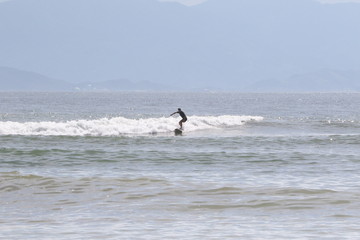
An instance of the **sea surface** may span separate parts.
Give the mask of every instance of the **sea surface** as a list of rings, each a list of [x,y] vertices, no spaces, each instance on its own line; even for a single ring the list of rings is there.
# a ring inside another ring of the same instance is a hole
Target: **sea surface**
[[[157,239],[323,239],[360,239],[360,93],[271,94],[219,93],[168,93],[124,92],[120,93],[0,93],[0,239]],[[175,136],[173,130],[178,127],[179,116],[170,117],[180,106],[189,118],[182,136]]]

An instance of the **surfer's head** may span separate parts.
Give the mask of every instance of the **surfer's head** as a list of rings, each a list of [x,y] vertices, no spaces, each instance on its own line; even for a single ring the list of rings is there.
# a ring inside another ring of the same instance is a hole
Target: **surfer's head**
[[[181,108],[178,108],[178,111],[181,111]]]

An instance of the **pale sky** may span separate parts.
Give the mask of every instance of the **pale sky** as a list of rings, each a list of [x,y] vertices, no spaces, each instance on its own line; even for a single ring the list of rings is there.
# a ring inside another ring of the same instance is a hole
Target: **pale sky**
[[[355,2],[360,3],[360,0],[317,0],[320,1],[322,3],[331,3],[329,4],[338,3],[342,3],[351,2]]]
[[[192,6],[200,4],[207,1],[208,0],[158,0],[161,2],[178,2],[184,5],[188,6]]]
[[[56,0],[0,0],[0,50],[0,67],[7,67],[39,73],[52,78],[71,82],[100,81],[119,79],[140,82],[150,81],[155,83],[182,88],[200,89],[207,88],[225,89],[242,88],[260,82],[262,88],[272,87],[273,80],[286,83],[293,81],[293,76],[306,75],[308,79],[317,79],[321,76],[341,79],[328,71],[342,71],[348,77],[353,77],[358,85],[360,60],[360,34],[358,30],[360,0],[179,0]],[[341,4],[350,1],[358,4]]]
[[[164,2],[178,2],[184,5],[189,6],[194,6],[205,2],[208,0],[159,0],[157,1]],[[360,3],[360,0],[317,0],[320,1],[322,3],[339,3],[352,2],[356,2]],[[11,1],[9,0],[0,0],[0,3],[8,1]]]
[[[192,6],[200,4],[207,1],[208,0],[159,0],[157,1],[166,2],[178,2],[184,5],[188,6]],[[322,3],[337,3],[354,2],[359,2],[360,4],[360,0],[317,0],[320,1]]]

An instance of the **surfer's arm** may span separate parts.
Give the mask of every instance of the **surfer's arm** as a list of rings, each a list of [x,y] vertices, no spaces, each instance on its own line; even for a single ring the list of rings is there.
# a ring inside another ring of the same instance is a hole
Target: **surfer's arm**
[[[171,116],[172,116],[177,113],[179,112],[175,112],[170,115]]]

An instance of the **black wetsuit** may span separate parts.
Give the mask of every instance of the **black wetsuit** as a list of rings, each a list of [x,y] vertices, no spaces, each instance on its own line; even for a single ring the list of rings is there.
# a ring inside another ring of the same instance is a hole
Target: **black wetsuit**
[[[187,120],[187,118],[184,112],[180,110],[177,112],[182,118],[182,122],[186,122]]]

